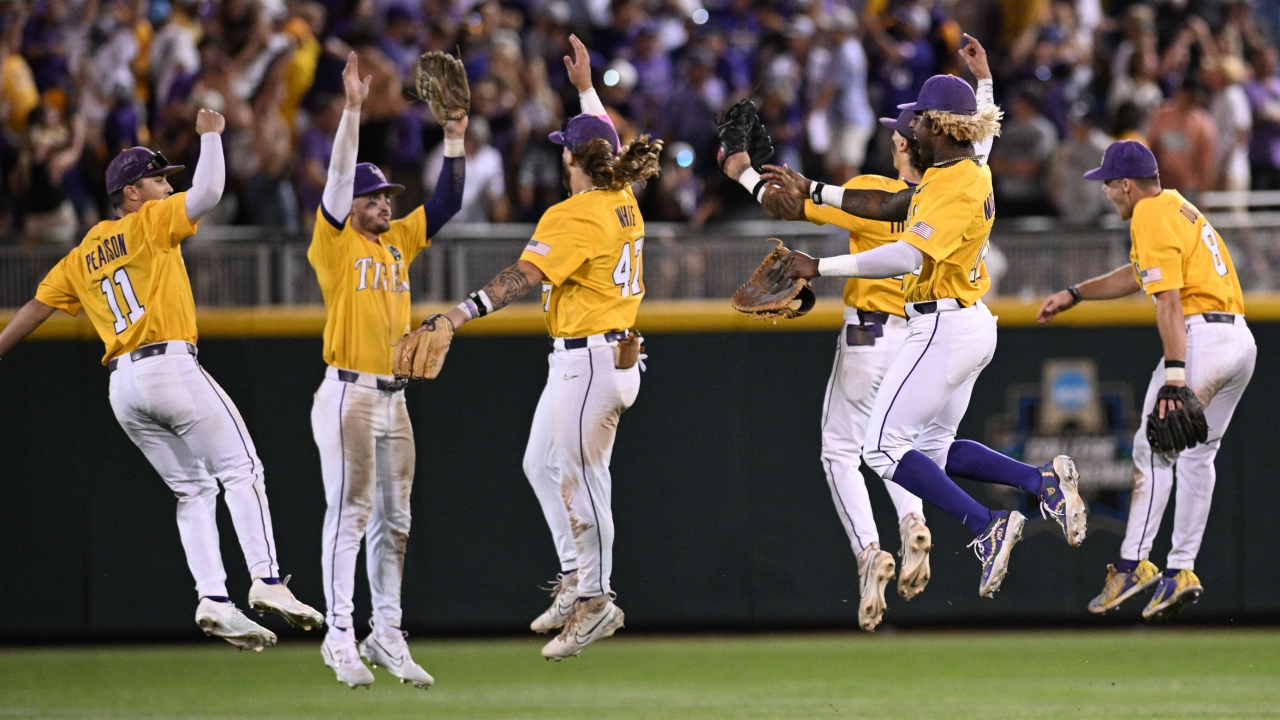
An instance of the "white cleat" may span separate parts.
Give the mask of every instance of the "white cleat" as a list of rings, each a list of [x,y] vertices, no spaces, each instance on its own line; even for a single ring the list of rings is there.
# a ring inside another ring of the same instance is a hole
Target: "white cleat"
[[[291,625],[307,630],[324,625],[324,617],[313,608],[297,600],[287,588],[288,578],[287,576],[282,583],[268,584],[259,578],[254,580],[249,593],[249,605],[261,615],[267,611],[285,618]]]
[[[873,632],[880,623],[887,606],[884,595],[885,587],[895,574],[895,563],[891,554],[880,550],[878,543],[870,543],[858,557],[858,564],[860,584],[860,600],[858,610],[859,625],[864,631]]]
[[[560,661],[564,658],[577,655],[588,646],[598,640],[611,636],[624,625],[624,612],[613,603],[612,594],[577,602],[574,612],[566,622],[562,632],[545,645],[541,652],[544,658]]]
[[[531,629],[538,633],[545,633],[563,626],[573,611],[579,597],[578,588],[578,574],[576,570],[570,573],[558,575],[555,584],[549,589],[554,600],[550,607],[530,624]]]
[[[412,683],[416,688],[429,689],[434,683],[433,677],[412,660],[405,638],[407,634],[396,628],[379,626],[370,621],[374,631],[359,644],[359,654],[375,668],[380,666],[384,668],[403,683]]]
[[[335,671],[337,681],[344,683],[353,689],[362,686],[368,688],[374,681],[374,676],[370,669],[363,664],[357,652],[353,630],[338,631],[348,637],[334,637],[335,633],[331,631],[323,641],[321,651],[325,664]]]
[[[929,556],[931,548],[931,533],[920,517],[913,513],[903,519],[900,528],[902,543],[899,556],[903,559],[898,581],[898,594],[908,600],[923,592],[931,576]]]
[[[251,621],[231,602],[220,602],[202,597],[197,609],[195,620],[207,635],[221,637],[238,649],[260,652],[266,647],[274,646],[277,641],[276,635],[269,630]]]

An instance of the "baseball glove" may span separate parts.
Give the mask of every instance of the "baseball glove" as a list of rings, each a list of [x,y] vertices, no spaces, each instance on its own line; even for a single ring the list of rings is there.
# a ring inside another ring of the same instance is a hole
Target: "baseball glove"
[[[739,152],[748,152],[752,167],[759,171],[765,163],[773,156],[775,151],[770,137],[758,115],[756,105],[748,98],[743,98],[726,112],[717,122],[717,127],[720,143],[717,159],[722,174],[726,157]]]
[[[441,370],[454,334],[453,324],[445,316],[437,314],[428,318],[421,327],[400,339],[396,345],[393,366],[393,372],[396,378],[419,379],[435,379]]]
[[[416,84],[418,98],[427,103],[436,120],[442,125],[449,121],[461,119],[469,114],[471,96],[466,71],[461,61],[444,53],[436,51],[423,54],[418,61]]]
[[[766,257],[747,282],[737,290],[731,299],[732,308],[762,319],[779,317],[789,319],[804,315],[813,308],[816,298],[808,280],[803,278],[796,279],[788,276],[785,269],[785,259],[790,252],[779,238],[769,238],[777,244]],[[792,302],[799,300],[799,307],[792,307]]]
[[[1153,451],[1168,454],[1176,453],[1207,441],[1208,433],[1207,423],[1201,403],[1191,389],[1184,386],[1164,385],[1158,392],[1156,406],[1147,418],[1147,439]],[[1174,410],[1167,410],[1163,419],[1159,418],[1159,405],[1161,400],[1179,400],[1182,404],[1181,408]]]

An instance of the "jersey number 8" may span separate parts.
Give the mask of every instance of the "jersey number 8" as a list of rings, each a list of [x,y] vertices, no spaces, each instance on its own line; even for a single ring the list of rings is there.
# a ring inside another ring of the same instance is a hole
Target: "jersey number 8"
[[[616,285],[621,287],[621,297],[629,297],[641,294],[643,290],[640,277],[641,256],[644,239],[642,236],[635,241],[634,260],[632,255],[630,242],[623,243],[621,256],[611,276]]]
[[[1215,271],[1221,276],[1227,275],[1228,270],[1222,258],[1216,234],[1209,224],[1205,223],[1202,227],[1201,236],[1204,243],[1211,253]]]
[[[139,303],[126,269],[122,267],[116,270],[112,277],[120,289],[128,308],[127,320],[122,312],[110,279],[104,277],[100,286],[115,319],[113,328],[117,336],[144,315],[146,308]]]

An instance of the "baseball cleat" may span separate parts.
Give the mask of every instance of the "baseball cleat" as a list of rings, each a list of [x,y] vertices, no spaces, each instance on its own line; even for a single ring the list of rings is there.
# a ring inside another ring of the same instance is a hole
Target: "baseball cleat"
[[[1073,461],[1067,455],[1059,455],[1050,463],[1038,468],[1042,479],[1042,484],[1039,494],[1042,517],[1054,520],[1064,532],[1068,544],[1073,547],[1079,546],[1085,538],[1087,529],[1087,506],[1078,493],[1078,474]]]
[[[531,623],[530,628],[537,633],[545,633],[563,626],[573,611],[579,596],[578,589],[578,575],[577,570],[569,573],[557,575],[557,580],[549,590],[553,598],[553,602],[550,607]]]
[[[880,623],[887,606],[884,595],[885,587],[895,574],[895,564],[892,556],[887,552],[881,551],[877,543],[871,543],[858,557],[858,565],[860,584],[860,600],[858,608],[858,620],[860,628],[868,632],[873,632]]]
[[[384,668],[403,683],[412,683],[416,688],[429,689],[434,683],[433,677],[413,661],[405,639],[408,634],[394,627],[377,625],[370,621],[374,631],[359,644],[359,654],[375,668],[380,666]]]
[[[269,630],[248,619],[233,603],[215,601],[208,598],[202,598],[197,609],[195,620],[207,635],[221,637],[238,649],[260,652],[266,647],[274,646],[277,641],[276,635]]]
[[[1160,578],[1160,569],[1144,558],[1138,565],[1134,572],[1119,572],[1114,565],[1108,565],[1108,572],[1103,591],[1088,603],[1088,610],[1093,613],[1104,613],[1118,607],[1127,599],[1158,582]]]
[[[902,566],[899,573],[898,592],[901,597],[908,600],[923,592],[931,576],[929,555],[931,548],[931,532],[918,515],[912,513],[902,520],[900,527],[902,543],[899,555],[902,559]]]
[[[1185,605],[1197,602],[1204,589],[1198,578],[1191,569],[1183,569],[1178,571],[1175,577],[1161,576],[1152,598],[1142,613],[1144,619],[1153,620],[1167,620],[1178,614]]]
[[[296,599],[286,586],[290,578],[286,577],[282,582],[275,584],[268,584],[259,578],[254,580],[249,593],[249,605],[261,615],[267,611],[285,618],[291,625],[307,630],[324,625],[324,617],[314,609]]]
[[[361,660],[354,641],[354,633],[348,629],[337,634],[331,630],[327,635],[321,647],[324,663],[335,671],[337,681],[344,683],[353,689],[362,686],[367,687],[375,681],[373,673]]]
[[[998,591],[1007,573],[1009,558],[1012,548],[1021,539],[1025,518],[1022,514],[1016,511],[999,511],[988,526],[985,534],[974,539],[969,546],[974,548],[975,554],[982,563],[982,571],[979,590],[980,596],[990,598]]]
[[[545,645],[541,652],[544,658],[560,661],[564,658],[577,655],[588,646],[598,640],[612,636],[624,624],[624,612],[612,602],[611,594],[582,601],[578,601],[573,613],[565,623],[562,632]]]

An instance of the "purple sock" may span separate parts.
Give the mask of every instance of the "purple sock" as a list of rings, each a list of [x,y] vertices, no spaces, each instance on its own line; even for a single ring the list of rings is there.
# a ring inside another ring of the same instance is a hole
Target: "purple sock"
[[[1136,560],[1128,560],[1122,558],[1117,562],[1115,567],[1118,572],[1129,573],[1135,572],[1138,566],[1140,561]]]
[[[1041,487],[1041,476],[1038,468],[1022,463],[990,449],[979,443],[966,440],[957,440],[950,445],[946,466],[946,473],[953,476],[982,482],[1006,485],[1022,489],[1029,493],[1038,495]]]
[[[281,584],[280,578],[276,577],[269,578],[263,578],[262,580],[265,584],[272,585]]]
[[[1169,578],[1175,578],[1182,569],[1168,568],[1163,573],[1164,577]]]
[[[980,534],[992,520],[993,513],[969,496],[951,480],[939,466],[918,450],[910,450],[903,456],[896,469],[892,480],[915,495],[950,514],[964,524],[976,535]]]

